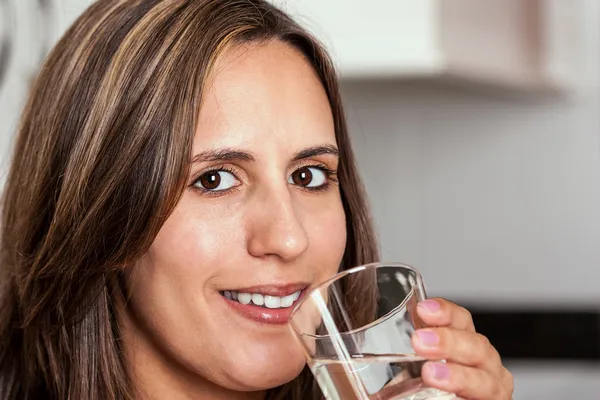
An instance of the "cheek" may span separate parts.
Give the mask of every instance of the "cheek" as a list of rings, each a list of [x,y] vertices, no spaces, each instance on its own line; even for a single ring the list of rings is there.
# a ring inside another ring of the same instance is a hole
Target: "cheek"
[[[324,208],[321,212],[312,214],[308,220],[304,225],[310,240],[310,257],[317,262],[315,273],[320,280],[326,279],[337,272],[346,247],[347,236],[346,227],[346,218],[340,199],[339,202],[332,203],[331,207]]]
[[[205,321],[211,320],[210,307],[207,303],[207,298],[212,292],[211,283],[213,278],[222,274],[230,260],[243,258],[245,253],[243,230],[239,228],[240,220],[238,216],[223,209],[217,210],[206,207],[200,207],[193,193],[186,193],[162,227],[147,253],[141,259],[135,267],[134,276],[138,280],[133,287],[132,298],[142,300],[142,312],[153,316],[155,322],[160,322],[160,328],[167,330],[161,334],[170,340],[175,341],[190,335],[203,341],[208,337],[214,336],[213,326]]]
[[[175,334],[178,329],[191,327],[181,322],[206,318],[202,290],[207,280],[217,267],[216,261],[222,251],[219,247],[220,242],[218,229],[207,232],[206,223],[199,223],[198,214],[186,203],[185,196],[164,224],[148,251],[136,264],[133,270],[132,279],[130,283],[131,297],[142,319],[151,316],[153,324],[158,321],[156,328],[160,328],[161,335],[165,337],[176,338],[182,334]]]
[[[231,251],[243,248],[240,241],[240,229],[231,229],[239,224],[239,219],[234,215],[225,216],[223,210],[219,213],[213,212],[208,208],[200,209],[195,203],[193,194],[186,194],[164,224],[148,251],[135,265],[128,287],[130,298],[130,311],[134,313],[136,320],[143,324],[144,330],[164,352],[166,348],[171,357],[196,370],[204,369],[203,365],[198,364],[198,360],[207,358],[206,349],[215,346],[214,338],[218,336],[219,327],[209,322],[213,319],[207,295],[211,291],[210,286],[211,278],[219,274],[223,266],[223,261],[240,255],[240,251]],[[227,334],[221,333],[227,339]]]
[[[162,227],[152,246],[152,252],[160,255],[167,261],[178,263],[184,262],[193,270],[198,270],[200,265],[203,271],[209,272],[215,267],[211,267],[211,263],[231,253],[232,248],[243,246],[243,233],[240,228],[242,219],[239,212],[228,212],[228,210],[201,206],[193,201],[193,194],[184,197],[176,209]]]

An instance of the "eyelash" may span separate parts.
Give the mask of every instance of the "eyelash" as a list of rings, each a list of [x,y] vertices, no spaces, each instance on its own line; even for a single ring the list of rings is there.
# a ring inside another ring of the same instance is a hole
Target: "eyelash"
[[[293,173],[301,169],[306,168],[313,168],[321,170],[326,176],[327,180],[323,185],[316,187],[307,187],[299,186],[300,189],[305,190],[309,192],[316,193],[326,191],[330,187],[332,182],[337,183],[338,182],[337,175],[337,171],[328,168],[322,164],[305,164],[307,165],[302,165],[295,169]]]
[[[233,175],[238,181],[237,175],[237,171],[233,168],[226,166],[216,166],[203,171],[194,179],[191,185],[194,189],[199,191],[203,194],[209,196],[218,197],[237,189],[237,186],[225,190],[217,191],[206,189],[196,185],[202,176],[206,174],[217,172],[227,172]]]
[[[221,191],[217,191],[205,189],[196,185],[202,176],[209,173],[218,172],[227,172],[231,174],[237,178],[237,171],[233,168],[225,166],[218,166],[202,171],[192,182],[191,186],[195,189],[206,195],[216,197],[224,195],[232,191],[237,189],[237,186]],[[332,182],[336,183],[338,182],[337,175],[337,171],[328,168],[322,164],[305,164],[307,165],[302,165],[295,169],[292,173],[304,168],[315,168],[320,170],[327,176],[327,181],[322,185],[318,187],[305,187],[299,186],[300,189],[315,193],[322,192],[328,189]]]

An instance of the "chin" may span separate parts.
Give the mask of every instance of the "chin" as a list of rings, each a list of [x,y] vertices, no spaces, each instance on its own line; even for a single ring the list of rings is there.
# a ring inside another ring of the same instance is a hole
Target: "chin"
[[[297,377],[302,371],[306,365],[304,358],[299,358],[294,360],[288,360],[284,363],[280,362],[270,362],[267,360],[261,360],[259,364],[238,366],[232,369],[231,378],[235,387],[231,389],[242,391],[260,391],[278,387],[291,381]]]

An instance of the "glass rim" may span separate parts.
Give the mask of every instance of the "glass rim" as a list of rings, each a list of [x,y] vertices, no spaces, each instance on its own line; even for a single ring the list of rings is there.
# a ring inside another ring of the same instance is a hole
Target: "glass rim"
[[[350,268],[337,273],[309,290],[305,294],[294,306],[290,315],[288,323],[289,327],[301,337],[318,338],[322,338],[331,337],[331,334],[321,335],[312,334],[301,332],[296,328],[293,322],[294,317],[300,308],[311,295],[314,292],[321,290],[335,282],[349,275],[367,270],[376,269],[386,267],[401,268],[413,272],[416,276],[418,281],[422,282],[422,277],[419,271],[413,266],[399,262],[387,262],[379,261]],[[398,305],[388,312],[374,321],[361,327],[340,333],[339,335],[353,334],[360,330],[366,329],[383,320],[389,318],[391,314],[399,308],[405,306],[410,297],[408,294],[404,300]],[[411,288],[411,294],[415,289]]]

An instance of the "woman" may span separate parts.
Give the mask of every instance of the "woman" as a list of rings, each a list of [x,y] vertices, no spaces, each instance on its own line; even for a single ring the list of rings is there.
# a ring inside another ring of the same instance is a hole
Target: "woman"
[[[303,290],[340,270],[377,260],[375,240],[350,146],[336,79],[328,57],[313,39],[281,12],[261,0],[102,0],[89,7],[48,56],[23,114],[3,201],[1,262],[0,399],[300,399],[320,397],[300,351],[284,325],[291,306]],[[449,364],[428,363],[423,372],[426,383],[475,400],[510,399],[513,380],[488,342],[475,333],[468,311],[441,299],[424,301],[418,309],[425,322],[438,328],[418,332],[412,340],[420,356],[447,359]]]

